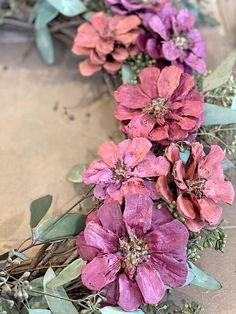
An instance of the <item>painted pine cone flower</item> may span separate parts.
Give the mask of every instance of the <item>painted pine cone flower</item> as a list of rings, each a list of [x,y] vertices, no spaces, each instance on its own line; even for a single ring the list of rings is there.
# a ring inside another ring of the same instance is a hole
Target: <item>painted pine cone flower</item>
[[[188,9],[182,9],[178,12],[175,7],[166,6],[157,14],[147,14],[144,18],[144,23],[150,32],[139,36],[137,44],[142,51],[148,54],[155,59],[165,59],[173,64],[182,64],[186,70],[193,70],[201,74],[206,71],[205,54],[205,45],[202,37],[199,31],[194,26],[195,19]]]
[[[97,198],[109,200],[109,199],[118,200],[121,204],[123,196],[135,193],[140,193],[150,195],[152,194],[152,190],[150,187],[148,179],[155,178],[162,175],[167,175],[169,168],[169,163],[165,157],[156,157],[154,153],[151,151],[152,145],[146,138],[136,138],[132,140],[128,139],[123,141],[117,145],[113,142],[107,142],[101,145],[98,151],[98,155],[101,159],[93,161],[88,168],[83,174],[83,180],[85,184],[96,184],[94,190],[94,194]]]
[[[81,257],[89,262],[82,270],[81,277],[83,284],[89,289],[95,291],[99,291],[104,288],[107,291],[105,296],[110,304],[118,304],[123,310],[130,311],[136,310],[141,304],[158,304],[165,294],[165,286],[176,288],[184,285],[187,277],[186,252],[186,248],[188,240],[188,232],[185,226],[177,220],[173,220],[166,208],[158,209],[154,207],[151,199],[147,196],[140,194],[133,194],[125,198],[125,208],[123,214],[120,206],[117,201],[102,205],[98,210],[88,217],[85,229],[77,238],[77,245],[78,251]]]
[[[115,14],[124,15],[132,13],[156,12],[158,12],[162,6],[169,2],[171,2],[171,0],[105,0],[106,3],[111,6],[111,9]]]
[[[216,145],[211,146],[211,149],[208,155],[204,153],[202,144],[196,142],[191,145],[190,157],[186,163],[181,160],[179,148],[173,144],[167,149],[166,154],[167,158],[173,165],[172,178],[168,178],[165,176],[160,177],[157,182],[157,190],[166,201],[170,203],[177,199],[177,210],[185,219],[186,224],[189,229],[194,232],[198,232],[205,224],[215,225],[219,223],[222,215],[222,208],[217,204],[220,202],[224,202],[232,205],[234,198],[234,189],[232,185],[229,181],[225,181],[222,164],[225,157],[224,153],[220,147]],[[177,193],[177,195],[173,194],[174,189]]]
[[[115,92],[116,108],[115,113],[115,117],[121,121],[121,128],[130,138],[141,137],[145,137],[152,141],[163,145],[167,145],[171,142],[181,141],[187,138],[191,135],[195,133],[203,121],[204,103],[203,97],[198,91],[194,89],[194,80],[192,76],[184,72],[181,68],[174,66],[170,66],[160,70],[155,67],[146,68],[140,73],[139,77],[140,83],[136,85],[126,84],[121,85]]]
[[[77,55],[84,55],[88,57],[80,63],[80,72],[85,76],[89,76],[103,69],[112,74],[114,74],[121,68],[122,64],[129,56],[137,54],[139,50],[137,48],[135,44],[137,38],[140,33],[140,29],[138,27],[142,21],[136,16],[112,16],[114,17],[106,16],[103,12],[99,12],[91,18],[91,23],[89,22],[83,24],[78,28],[78,32],[74,40],[74,43],[72,51]]]

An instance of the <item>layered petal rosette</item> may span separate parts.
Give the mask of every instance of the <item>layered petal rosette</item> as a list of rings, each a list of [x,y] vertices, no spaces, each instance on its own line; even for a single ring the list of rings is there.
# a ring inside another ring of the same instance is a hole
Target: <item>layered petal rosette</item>
[[[140,36],[138,40],[138,45],[141,50],[142,51],[148,54],[155,59],[164,59],[174,64],[182,64],[185,69],[193,70],[201,74],[206,71],[205,54],[206,56],[204,41],[199,31],[194,27],[195,19],[188,9],[181,9],[178,13],[177,9],[171,6],[166,6],[157,14],[147,14],[144,17],[144,24],[149,32],[148,31]]]
[[[152,145],[146,138],[136,138],[132,140],[128,139],[123,141],[117,145],[113,142],[107,142],[101,145],[98,151],[98,155],[101,159],[96,160],[92,162],[87,170],[83,174],[83,180],[85,184],[96,184],[94,191],[94,195],[98,198],[107,200],[112,199],[122,202],[123,195],[124,196],[135,193],[140,193],[150,195],[152,194],[152,189],[149,184],[155,182],[147,181],[162,175],[167,175],[169,168],[169,163],[165,157],[156,157],[154,153],[151,151]]]
[[[160,70],[155,67],[151,67],[143,69],[139,76],[140,83],[136,85],[128,84],[121,85],[115,92],[116,107],[115,112],[115,117],[121,121],[121,128],[130,138],[141,137],[145,137],[152,141],[162,145],[167,145],[171,142],[181,141],[188,138],[191,135],[195,133],[203,121],[204,103],[203,97],[198,91],[194,89],[194,80],[192,76],[184,72],[180,67],[174,66],[170,66]]]
[[[173,144],[167,149],[166,154],[167,158],[172,164],[172,177],[167,177],[163,176],[157,179],[157,190],[166,201],[170,203],[177,199],[177,210],[185,219],[186,224],[189,229],[194,232],[198,232],[206,224],[215,225],[219,223],[222,215],[222,209],[218,203],[224,202],[232,205],[234,198],[234,189],[232,185],[229,181],[225,181],[222,164],[225,157],[224,153],[220,147],[216,145],[211,146],[211,149],[208,155],[204,153],[202,144],[196,142],[191,145],[190,156],[186,164],[181,160],[179,148]]]
[[[172,1],[170,0],[105,0],[106,3],[110,6],[112,11],[116,14],[122,15],[131,14],[135,14],[149,12],[158,12],[162,7],[164,5]]]
[[[124,61],[130,56],[136,55],[139,51],[135,45],[137,37],[140,33],[140,29],[138,27],[142,21],[136,16],[106,16],[102,11],[92,16],[91,22],[83,23],[78,29],[77,35],[75,37],[72,51],[77,55],[84,55],[88,57],[80,63],[80,72],[85,76],[89,76],[103,69],[112,74],[114,74],[119,71]]]
[[[125,198],[125,208],[123,213],[118,202],[116,201],[102,205],[98,210],[88,217],[85,229],[77,238],[77,245],[78,251],[81,257],[89,262],[82,270],[81,277],[83,284],[89,289],[95,291],[99,291],[105,288],[105,295],[110,304],[117,304],[123,309],[127,311],[132,311],[137,309],[142,304],[156,304],[160,302],[165,294],[165,286],[176,288],[184,285],[187,277],[186,250],[189,235],[185,226],[179,220],[174,220],[166,208],[157,209],[149,197],[141,194],[133,194]]]

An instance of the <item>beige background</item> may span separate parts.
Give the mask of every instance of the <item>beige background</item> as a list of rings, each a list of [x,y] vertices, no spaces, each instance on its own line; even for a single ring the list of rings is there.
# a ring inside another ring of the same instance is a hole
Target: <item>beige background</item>
[[[43,63],[33,45],[25,36],[12,34],[10,38],[10,44],[8,34],[0,33],[0,99],[1,103],[0,128],[0,199],[1,208],[0,225],[0,251],[3,252],[14,247],[31,233],[28,227],[29,215],[29,205],[32,200],[46,194],[52,194],[54,199],[50,215],[62,211],[79,198],[74,186],[66,181],[66,176],[70,168],[77,163],[83,163],[92,160],[95,156],[97,148],[103,141],[119,136],[116,122],[113,117],[113,100],[106,94],[103,79],[99,75],[90,79],[81,78],[77,70],[77,63],[70,53],[57,48],[57,61],[55,65],[49,67]],[[205,253],[200,262],[201,266],[211,274],[216,276],[222,281],[224,288],[216,294],[199,289],[187,288],[178,292],[204,303],[207,314],[236,314],[236,249],[236,232],[234,228],[236,221],[235,209],[227,207],[224,212],[227,220],[229,238],[226,253],[222,255],[211,250]],[[221,26],[211,29],[202,30],[208,46],[208,62],[209,68],[213,68],[235,47],[236,39],[236,4],[235,0],[212,1],[211,8],[221,21]],[[228,174],[235,183],[235,173]]]

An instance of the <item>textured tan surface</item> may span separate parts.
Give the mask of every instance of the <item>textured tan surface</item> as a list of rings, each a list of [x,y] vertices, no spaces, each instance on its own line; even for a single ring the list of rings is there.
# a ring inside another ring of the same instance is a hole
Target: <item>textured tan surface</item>
[[[104,141],[112,137],[117,137],[117,126],[112,114],[113,107],[111,99],[104,93],[105,89],[102,77],[98,76],[92,79],[85,79],[80,77],[77,70],[77,63],[70,55],[59,50],[56,65],[51,67],[45,66],[31,44],[2,44],[0,39],[0,99],[1,103],[0,126],[0,202],[1,206],[0,227],[0,252],[15,246],[29,234],[28,222],[29,216],[28,206],[33,199],[49,193],[55,197],[50,213],[54,214],[65,209],[67,204],[72,203],[78,196],[73,185],[66,181],[66,175],[71,167],[77,163],[83,163],[94,158],[98,146]],[[236,228],[235,206],[224,209],[227,220],[229,238],[225,255],[210,250],[204,254],[200,262],[201,268],[220,279],[223,284],[223,289],[215,293],[189,287],[176,292],[180,296],[199,301],[205,305],[205,314],[236,314],[236,308]],[[236,6],[235,0],[214,1],[212,8],[219,14],[223,25],[213,29],[204,29],[203,33],[206,39],[208,48],[208,66],[213,69],[227,54],[235,46],[236,34],[236,22],[235,18]],[[230,173],[231,177],[235,183],[235,173]]]

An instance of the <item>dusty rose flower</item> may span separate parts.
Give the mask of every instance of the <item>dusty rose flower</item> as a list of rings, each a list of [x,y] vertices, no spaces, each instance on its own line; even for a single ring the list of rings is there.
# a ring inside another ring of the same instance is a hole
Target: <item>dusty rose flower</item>
[[[158,68],[152,67],[144,69],[139,76],[140,83],[136,85],[126,84],[121,85],[115,92],[115,99],[117,104],[115,112],[115,117],[122,122],[121,128],[130,138],[141,137],[145,137],[152,141],[163,145],[167,145],[171,142],[183,140],[196,132],[203,120],[204,104],[203,96],[198,91],[194,89],[194,78],[188,74],[183,72],[181,68],[174,66],[169,66],[160,71]]]
[[[89,22],[83,24],[78,28],[78,32],[74,40],[74,43],[72,51],[78,55],[87,55],[86,59],[80,63],[80,70],[83,76],[89,76],[103,69],[112,74],[116,73],[121,67],[123,62],[131,55],[137,54],[138,50],[135,45],[137,37],[140,33],[140,29],[138,27],[142,21],[136,16],[128,16],[130,17],[122,16],[106,16],[103,12],[99,12],[91,18],[91,23]]]
[[[101,145],[98,151],[98,155],[101,159],[93,161],[83,175],[84,184],[96,184],[94,191],[95,196],[100,199],[112,199],[122,202],[123,195],[124,196],[135,193],[139,193],[151,195],[152,190],[149,186],[149,182],[144,180],[154,178],[161,175],[166,175],[169,170],[169,164],[165,157],[156,157],[151,150],[152,145],[146,138],[137,138],[132,140],[128,139],[123,141],[117,145],[113,142],[107,142]]]
[[[205,56],[205,45],[202,37],[199,31],[194,26],[195,19],[188,9],[182,9],[178,12],[175,7],[166,6],[157,14],[146,14],[144,17],[144,23],[149,31],[139,37],[137,43],[140,49],[148,54],[155,59],[165,59],[174,64],[182,64],[185,68],[194,70],[200,73],[204,73],[206,71]]]
[[[224,178],[222,163],[225,157],[224,153],[220,147],[216,145],[211,146],[211,149],[208,155],[204,153],[202,144],[196,142],[191,145],[191,154],[186,164],[181,160],[178,148],[173,144],[167,149],[166,154],[167,158],[173,164],[172,178],[168,178],[164,176],[160,177],[157,182],[157,189],[158,191],[166,201],[171,202],[177,198],[177,210],[185,219],[187,227],[192,231],[197,232],[207,223],[214,225],[218,224],[221,218],[222,212],[222,208],[217,204],[220,202],[225,202],[229,204],[232,204],[234,197],[234,189],[231,183]],[[176,190],[177,196],[172,192]]]
[[[161,8],[164,5],[169,2],[171,2],[171,0],[105,0],[106,3],[111,6],[111,10],[115,13],[120,15],[124,15],[132,13],[136,13],[153,12],[158,12]]]
[[[151,199],[147,196],[140,194],[134,194],[125,198],[125,208],[123,214],[120,206],[117,201],[105,204],[98,209],[88,220],[84,231],[77,237],[77,246],[80,256],[90,262],[83,268],[81,276],[83,284],[89,289],[95,291],[99,291],[104,288],[107,289],[106,296],[110,304],[118,304],[123,310],[130,311],[136,310],[141,304],[155,304],[160,302],[165,293],[165,286],[176,288],[184,285],[187,277],[186,252],[186,248],[188,240],[188,232],[185,226],[177,220],[173,220],[170,214],[166,208],[159,209],[155,208]]]

